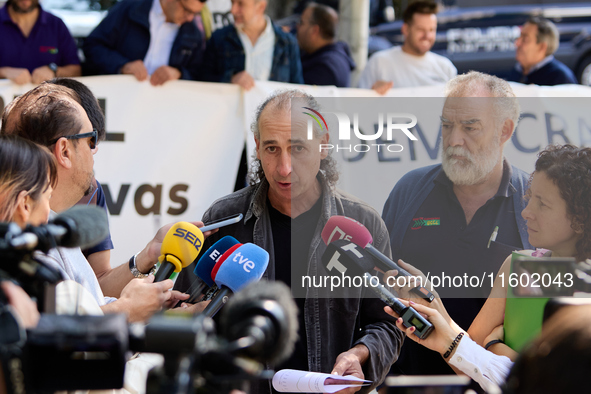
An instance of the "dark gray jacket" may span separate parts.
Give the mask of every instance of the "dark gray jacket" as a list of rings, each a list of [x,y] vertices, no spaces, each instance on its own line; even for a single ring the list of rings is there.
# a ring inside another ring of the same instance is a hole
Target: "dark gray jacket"
[[[333,298],[321,288],[308,288],[304,310],[306,327],[308,362],[311,371],[330,373],[339,354],[348,350],[358,344],[363,344],[369,349],[370,357],[363,367],[365,378],[374,382],[372,386],[360,392],[368,392],[384,379],[392,363],[397,359],[404,336],[402,332],[395,327],[394,319],[383,311],[384,303],[378,299],[371,297],[368,290],[360,288],[352,289],[347,298]],[[244,222],[223,228],[206,240],[203,250],[207,250],[214,242],[227,235],[231,235],[243,243],[252,242],[270,252],[270,259],[268,267],[263,277],[270,280],[275,279],[275,268],[273,239],[269,211],[266,204],[269,184],[265,179],[260,184],[248,187],[217,200],[204,214],[202,221],[206,222],[233,214],[244,213]],[[373,245],[383,253],[391,256],[388,232],[378,213],[368,205],[354,197],[337,190],[331,190],[320,178],[323,188],[321,217],[318,222],[309,252],[308,275],[329,275],[321,263],[321,257],[326,247],[320,235],[328,219],[335,215],[344,215],[355,219],[363,224],[373,235]],[[174,288],[187,291],[194,277],[192,265],[182,271]]]

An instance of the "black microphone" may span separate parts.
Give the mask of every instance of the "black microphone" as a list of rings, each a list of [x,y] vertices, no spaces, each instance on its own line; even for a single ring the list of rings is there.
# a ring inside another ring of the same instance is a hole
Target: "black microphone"
[[[381,270],[385,271],[392,270],[397,270],[399,275],[410,277],[410,273],[403,269],[372,245],[372,237],[368,229],[361,223],[351,218],[343,216],[335,215],[330,218],[323,229],[321,236],[327,245],[337,239],[347,239],[364,248],[366,252],[374,258],[376,266]],[[423,286],[417,286],[410,291],[431,303],[435,298],[433,294]]]
[[[374,268],[374,262],[371,256],[367,254],[366,250],[360,247],[356,244],[347,240],[338,240],[329,244],[322,257],[322,261],[329,272],[335,270],[342,276],[351,274],[363,277],[363,283],[376,294],[402,318],[403,322],[406,327],[414,326],[416,329],[415,333],[419,338],[424,339],[430,334],[434,326],[413,308],[406,306],[401,302],[388,290],[380,283],[378,278],[368,273]]]
[[[43,252],[47,252],[51,249],[57,247],[79,247],[83,249],[94,246],[103,240],[109,233],[109,229],[107,215],[104,209],[94,206],[83,206],[75,206],[60,214],[48,223],[40,226],[33,226],[29,225],[23,230],[21,234],[17,235],[10,240],[10,244],[14,249],[21,250],[39,250]]]
[[[232,353],[246,356],[261,362],[266,362],[277,365],[289,358],[293,352],[298,336],[298,309],[291,295],[290,289],[283,282],[273,282],[264,281],[250,284],[240,291],[229,301],[221,315],[220,324],[220,329],[222,336],[231,342],[229,346]]]

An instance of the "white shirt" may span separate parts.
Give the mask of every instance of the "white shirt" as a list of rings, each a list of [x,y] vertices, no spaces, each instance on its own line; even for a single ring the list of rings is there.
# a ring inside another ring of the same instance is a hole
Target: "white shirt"
[[[150,30],[150,42],[148,50],[144,59],[144,64],[147,70],[150,75],[160,67],[168,64],[172,47],[180,26],[176,24],[167,22],[159,0],[154,0],[149,14]]]
[[[245,71],[255,79],[265,81],[269,79],[271,71],[273,55],[275,43],[275,35],[270,18],[265,14],[266,26],[263,32],[258,38],[255,44],[253,46],[249,38],[241,29],[237,28],[237,31],[243,46],[245,53]]]
[[[116,298],[104,296],[97,278],[92,268],[79,247],[69,248],[59,247],[51,249],[46,255],[40,252],[35,252],[35,257],[50,266],[58,270],[66,280],[72,280],[81,285],[90,293],[99,306],[115,301]],[[57,215],[54,211],[50,211],[50,219],[54,219]]]
[[[34,255],[46,264],[60,271],[66,280],[72,280],[81,285],[90,293],[98,305],[101,306],[116,300],[116,298],[106,297],[103,293],[97,278],[92,268],[84,256],[79,248],[69,248],[59,247],[50,250],[47,254],[37,253]]]
[[[56,285],[56,314],[75,315],[102,315],[104,314],[102,310],[93,295],[82,285],[72,280],[65,280]]]
[[[393,82],[393,88],[426,86],[431,85],[443,84],[453,78],[457,75],[457,69],[449,59],[429,51],[424,56],[417,56],[409,54],[403,51],[401,45],[378,52],[371,56],[360,78],[359,85],[360,88],[371,89],[374,83],[380,80]]]
[[[504,383],[507,376],[514,363],[508,357],[497,355],[485,349],[477,344],[470,338],[464,335],[459,343],[453,356],[449,359],[449,364],[457,368],[474,380],[487,392],[501,392],[497,387]]]

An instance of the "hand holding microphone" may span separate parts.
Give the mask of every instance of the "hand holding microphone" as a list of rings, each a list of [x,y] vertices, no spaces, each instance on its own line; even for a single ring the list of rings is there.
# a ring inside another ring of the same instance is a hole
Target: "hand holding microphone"
[[[397,272],[395,275],[393,271],[385,271],[384,278],[385,283],[391,284],[389,287],[397,292],[401,298],[411,299],[415,302],[418,302],[429,307],[437,309],[442,315],[446,316],[450,319],[446,311],[436,290],[430,290],[434,297],[431,301],[422,297],[416,297],[417,293],[415,289],[411,287],[416,282],[413,280],[400,280],[396,279],[401,275]],[[424,288],[432,288],[431,284],[427,279],[423,272],[415,267],[399,259],[398,264],[401,269],[411,274],[413,278],[421,278],[420,284],[424,286]],[[410,293],[414,293],[414,295],[408,294]],[[417,280],[416,283],[420,283]]]
[[[162,226],[157,232],[153,239],[148,242],[148,243],[141,252],[137,254],[135,261],[138,270],[143,273],[149,272],[153,267],[155,263],[161,255],[162,244],[169,230],[178,223],[173,223]],[[211,233],[217,231],[214,229],[208,229],[211,231],[201,231],[204,239],[211,234]],[[196,221],[187,223],[198,228],[204,224],[200,221]]]
[[[134,308],[127,308],[130,312],[129,321],[144,321],[164,306],[168,307],[173,305],[187,296],[181,296],[176,292],[169,292],[174,283],[168,279],[174,272],[178,272],[193,262],[197,256],[203,244],[203,233],[194,225],[187,222],[179,222],[172,225],[164,237],[161,246],[161,254],[158,259],[161,264],[154,277],[149,277],[142,279],[134,279],[122,290],[121,297],[117,302],[133,304]]]
[[[132,280],[124,287],[118,300],[110,304],[106,304],[109,308],[111,306],[116,309],[112,312],[119,312],[123,311],[127,312],[129,322],[143,322],[150,318],[153,314],[161,310],[174,294],[170,290],[173,286],[172,280],[168,279],[155,283],[153,275],[143,278],[137,278]]]
[[[353,219],[343,216],[335,215],[328,220],[321,234],[322,238],[327,245],[336,240],[343,239],[349,240],[364,249],[374,260],[376,266],[383,271],[397,270],[398,274],[404,276],[408,277],[412,276],[409,272],[403,269],[382,253],[371,244],[372,237],[367,228],[357,221]],[[431,303],[435,297],[429,290],[422,286],[417,286],[410,291]]]
[[[415,327],[414,331],[415,335],[422,339],[428,337],[434,326],[414,309],[404,304],[389,291],[378,281],[374,281],[369,273],[374,267],[374,263],[372,257],[368,254],[366,249],[363,249],[351,241],[343,240],[336,240],[328,245],[322,257],[322,261],[329,272],[338,275],[349,275],[362,276],[367,287],[371,290],[395,312],[403,319],[403,323],[405,327]],[[339,274],[333,272],[338,270]]]
[[[158,260],[161,264],[155,275],[155,282],[159,282],[169,278],[173,272],[179,272],[185,267],[189,265],[196,259],[203,244],[204,236],[197,226],[187,222],[177,222],[169,229],[162,242],[161,249],[161,254]]]
[[[415,332],[416,328],[405,326],[401,317],[388,306],[384,307],[385,312],[394,317],[398,318],[396,323],[397,327],[406,333],[408,338],[426,347],[443,355],[448,351],[450,345],[461,331],[457,324],[453,326],[449,324],[445,317],[436,309],[412,302],[413,301],[399,300],[405,305],[413,308],[427,318],[429,322],[433,324],[434,328],[432,334],[427,338],[420,338],[415,335],[410,335]]]

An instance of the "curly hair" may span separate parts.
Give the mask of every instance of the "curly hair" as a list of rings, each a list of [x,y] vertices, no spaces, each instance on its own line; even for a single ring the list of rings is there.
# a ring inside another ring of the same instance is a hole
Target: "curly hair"
[[[539,153],[535,166],[535,172],[543,172],[557,187],[567,206],[567,213],[571,221],[571,228],[583,235],[576,243],[576,257],[579,262],[591,258],[591,148],[580,148],[569,144],[564,145],[550,145]],[[530,184],[533,177],[533,173],[530,179]]]
[[[265,108],[269,107],[269,110],[282,111],[291,111],[291,99],[300,99],[305,101],[305,106],[316,110],[320,110],[320,106],[313,96],[300,90],[293,89],[281,90],[275,92],[261,103],[257,109],[254,120],[251,125],[251,131],[253,132],[255,139],[259,140],[260,136],[259,123],[262,113]],[[336,160],[332,158],[330,152],[325,159],[321,160],[320,167],[320,171],[330,188],[335,187],[339,177]],[[260,161],[256,156],[256,150],[253,156],[253,162],[248,174],[249,185],[255,185],[265,178],[264,172]],[[317,126],[313,125],[314,131],[316,137],[320,137],[327,131],[321,131]]]

